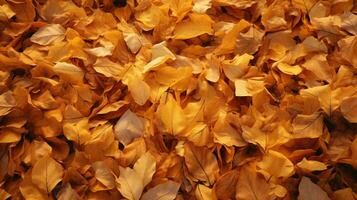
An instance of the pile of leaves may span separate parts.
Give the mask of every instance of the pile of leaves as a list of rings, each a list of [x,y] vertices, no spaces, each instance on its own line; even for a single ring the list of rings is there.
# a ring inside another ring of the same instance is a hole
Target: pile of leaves
[[[357,200],[357,48],[357,4],[352,0],[113,0],[0,0],[0,199],[22,199],[31,200],[54,199],[64,200],[93,199],[165,200],[182,199],[214,200],[218,199],[261,200],[283,199],[316,200]]]

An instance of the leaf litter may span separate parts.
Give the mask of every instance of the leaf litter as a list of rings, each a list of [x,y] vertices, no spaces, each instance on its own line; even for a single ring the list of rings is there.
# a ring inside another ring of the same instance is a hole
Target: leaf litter
[[[46,200],[51,199],[72,200],[83,199],[176,200],[185,199],[214,200],[223,199],[254,200],[290,199],[309,200],[324,199],[357,200],[357,14],[357,4],[351,0],[332,1],[310,0],[41,0],[0,0],[0,199]]]

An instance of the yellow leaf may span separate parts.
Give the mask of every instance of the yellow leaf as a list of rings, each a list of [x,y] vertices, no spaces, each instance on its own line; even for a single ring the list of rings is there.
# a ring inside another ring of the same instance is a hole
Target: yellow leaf
[[[95,71],[99,73],[104,75],[104,76],[113,78],[117,80],[119,80],[122,78],[122,74],[124,71],[124,67],[117,63],[111,61],[110,59],[106,58],[98,58],[94,64],[93,67]]]
[[[220,45],[216,48],[214,52],[216,55],[220,55],[232,53],[234,50],[236,46],[235,42],[238,34],[242,31],[250,26],[250,25],[247,21],[243,20],[241,20],[236,24],[235,24],[231,30],[226,34],[224,36]]]
[[[340,107],[341,112],[346,119],[350,122],[353,123],[357,123],[357,96],[351,96],[353,97],[349,97],[343,100]]]
[[[263,177],[260,176],[260,174],[256,173],[255,169],[249,165],[244,165],[240,171],[238,178],[238,183],[236,186],[236,196],[235,196],[237,200],[266,200],[272,198],[269,194],[270,189],[268,184]]]
[[[42,45],[48,45],[55,42],[60,41],[62,41],[65,37],[65,29],[59,24],[49,24],[45,26],[40,28],[38,31],[31,36],[30,40],[35,43]]]
[[[143,135],[144,127],[144,119],[140,117],[139,117],[129,109],[123,114],[116,124],[114,128],[114,130],[116,137],[119,141],[125,145],[127,145],[132,142],[132,140]]]
[[[130,200],[139,200],[143,191],[144,187],[152,180],[152,177],[156,170],[156,162],[153,156],[148,152],[144,153],[136,162],[132,170],[130,167],[124,168],[120,167],[120,176],[116,181],[118,189],[122,195],[126,198]]]
[[[106,114],[117,111],[124,106],[128,104],[128,102],[126,101],[119,101],[109,104],[105,105],[97,114]]]
[[[157,67],[161,65],[170,59],[175,60],[176,58],[176,56],[166,47],[166,43],[165,41],[154,45],[153,46],[151,49],[152,56],[151,61],[144,66],[144,70],[143,72],[145,73],[156,68]]]
[[[6,115],[11,112],[16,105],[16,99],[14,97],[13,93],[11,91],[7,91],[0,95],[0,116],[2,116]]]
[[[4,4],[0,6],[0,21],[5,21],[5,22],[9,20],[11,18],[17,14],[13,11],[11,9],[9,6],[10,5]]]
[[[177,22],[181,21],[191,9],[192,7],[192,0],[171,0],[170,3],[170,8],[172,11],[172,15],[176,17],[177,17]]]
[[[177,24],[175,28],[173,38],[176,39],[186,39],[193,38],[206,33],[211,35],[212,33],[213,35],[213,31],[212,27],[213,21],[209,16],[205,14],[200,14],[192,13],[188,15],[189,19],[183,21]]]
[[[32,182],[48,195],[54,188],[62,179],[64,173],[62,165],[52,158],[48,156],[46,156],[35,162],[37,163],[33,166],[32,173]]]
[[[302,68],[298,65],[291,66],[291,65],[284,63],[281,62],[277,64],[278,69],[282,72],[288,75],[297,75],[301,73],[302,72]]]
[[[209,185],[213,185],[216,179],[216,175],[215,174],[219,172],[218,164],[217,160],[213,153],[209,151],[209,149],[205,147],[197,147],[191,144],[187,143],[186,143],[184,147],[185,151],[185,162],[189,172],[193,177],[195,179],[205,182],[205,184]]]
[[[276,151],[270,150],[269,150],[264,156],[262,161],[258,162],[257,165],[259,168],[263,170],[263,174],[266,178],[267,179],[271,178],[269,177],[271,176],[275,178],[287,178],[294,174],[294,166],[292,162],[286,157],[282,154]]]
[[[150,87],[146,82],[142,80],[137,77],[131,76],[129,76],[128,84],[128,88],[135,102],[139,105],[144,105],[149,98],[150,96],[150,91],[151,91]]]
[[[249,66],[248,65],[251,59],[255,58],[251,55],[247,54],[242,54],[244,55],[237,55],[231,60],[226,60],[222,62],[222,67],[224,72],[228,79],[234,82],[236,79],[240,78],[249,70]]]
[[[148,152],[147,152],[141,156],[136,162],[133,168],[142,182],[142,183],[144,187],[149,183],[151,182],[153,174],[155,173],[156,169],[156,161],[154,157]]]
[[[143,11],[135,13],[135,17],[138,21],[142,23],[141,28],[146,31],[148,31],[152,29],[157,26],[160,22],[161,18],[165,16],[164,13],[165,12],[161,10],[161,8],[153,4],[149,7],[149,8]]]
[[[297,164],[298,167],[309,172],[314,171],[322,171],[327,169],[327,167],[324,163],[317,161],[311,160],[307,160],[306,158],[302,158],[304,159],[298,163]]]
[[[157,109],[156,115],[159,121],[163,124],[164,130],[166,132],[175,135],[179,134],[185,127],[187,122],[186,117],[182,109],[178,103],[175,100],[171,94],[166,94],[162,96],[160,100],[160,104]]]
[[[83,117],[79,111],[75,108],[72,106],[67,106],[64,113],[63,132],[63,133],[67,139],[78,143],[79,144],[83,144],[87,143],[90,138],[89,126],[88,122],[88,118]]]
[[[212,0],[193,0],[194,4],[192,10],[192,11],[196,13],[203,14],[209,9],[211,8],[212,4]]]
[[[92,164],[92,166],[95,172],[95,178],[107,188],[105,189],[111,189],[115,187],[115,180],[113,174],[113,173],[105,163],[106,162],[100,161],[98,161]]]
[[[120,171],[120,175],[118,179],[116,180],[117,184],[117,187],[121,194],[126,198],[130,200],[139,200],[141,195],[144,188],[144,187],[137,174],[134,169],[129,168],[125,168],[119,167]]]
[[[199,200],[214,200],[212,190],[211,188],[204,186],[206,185],[199,184],[196,186],[195,195],[196,199]]]
[[[325,191],[321,189],[318,185],[314,184],[310,179],[304,176],[301,180],[299,186],[299,193],[298,200],[317,200],[315,199],[324,200],[330,200],[330,199]]]
[[[236,192],[236,187],[239,175],[237,170],[231,170],[220,176],[213,188],[214,193],[216,198],[219,199],[234,199]]]
[[[224,114],[220,116],[220,117],[216,122],[212,131],[213,131],[214,135],[214,141],[221,144],[229,146],[235,146],[239,147],[244,146],[247,144],[243,139],[240,133],[227,122],[224,115],[226,114]]]
[[[141,199],[144,200],[174,200],[180,187],[180,184],[173,181],[169,180],[154,187],[149,189],[142,197]]]
[[[64,62],[57,62],[53,68],[53,70],[56,74],[60,75],[60,77],[67,81],[74,83],[81,83],[84,76],[84,71],[83,73],[82,69],[72,64]]]
[[[297,115],[292,124],[293,128],[294,137],[297,138],[317,138],[321,136],[322,135],[323,127],[323,115],[320,113],[316,112],[316,113],[309,115]]]

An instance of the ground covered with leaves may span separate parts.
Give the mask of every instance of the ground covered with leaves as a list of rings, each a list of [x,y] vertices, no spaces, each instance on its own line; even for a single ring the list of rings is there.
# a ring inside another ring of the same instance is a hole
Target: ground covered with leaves
[[[0,0],[0,200],[11,199],[39,200],[52,199],[66,200],[89,199],[169,200],[178,199],[215,200],[219,199],[258,200],[289,199],[308,200],[357,200],[357,48],[357,3],[351,0],[126,0]]]

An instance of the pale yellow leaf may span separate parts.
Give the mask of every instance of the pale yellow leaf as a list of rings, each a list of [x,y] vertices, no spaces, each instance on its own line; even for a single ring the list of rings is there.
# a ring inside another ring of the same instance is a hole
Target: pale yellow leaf
[[[30,40],[35,43],[42,45],[48,45],[54,42],[61,41],[65,38],[65,29],[59,24],[49,24],[45,26],[40,28],[38,31],[31,36]]]
[[[151,182],[153,174],[155,173],[156,169],[156,161],[154,157],[148,152],[147,152],[141,156],[136,162],[133,168],[142,182],[144,187],[145,186]]]

